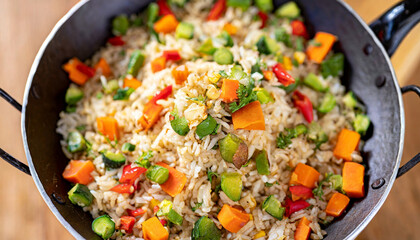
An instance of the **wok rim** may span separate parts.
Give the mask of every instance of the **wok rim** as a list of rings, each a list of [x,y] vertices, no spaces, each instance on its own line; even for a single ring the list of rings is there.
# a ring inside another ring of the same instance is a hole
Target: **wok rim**
[[[38,68],[40,60],[44,54],[46,48],[53,39],[58,31],[73,14],[79,10],[84,5],[91,0],[81,0],[72,7],[55,25],[42,44],[36,55],[30,70],[26,83],[22,107],[21,130],[25,153],[32,177],[38,190],[48,207],[62,225],[71,235],[77,239],[84,239],[67,221],[61,214],[55,206],[43,186],[39,178],[32,160],[27,139],[26,128],[25,124],[26,118],[26,108],[28,103],[28,99],[33,79]],[[395,72],[388,55],[382,44],[370,28],[350,6],[342,0],[336,1],[343,6],[362,26],[371,37],[382,53],[391,72],[393,85],[397,93],[398,103],[400,111],[400,139],[398,152],[394,169],[389,182],[384,192],[379,200],[370,212],[362,221],[345,239],[355,239],[374,217],[382,206],[387,198],[394,183],[401,161],[404,146],[405,124],[405,117],[402,96]]]

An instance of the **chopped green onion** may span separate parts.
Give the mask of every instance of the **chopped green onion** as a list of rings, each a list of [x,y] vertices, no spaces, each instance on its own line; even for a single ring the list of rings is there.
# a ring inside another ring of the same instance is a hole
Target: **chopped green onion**
[[[272,11],[273,9],[273,0],[255,0],[255,3],[258,8],[263,12],[267,13]]]
[[[171,112],[171,115],[173,118],[170,122],[172,129],[178,134],[182,136],[183,136],[187,135],[190,130],[188,124],[188,122],[185,117],[179,117],[177,110],[176,108],[175,110]]]
[[[145,58],[145,57],[141,51],[139,50],[134,50],[130,57],[127,69],[127,74],[131,74],[134,77],[136,77],[139,71],[139,70],[143,65]]]
[[[291,1],[286,3],[281,6],[276,10],[275,15],[278,17],[285,18],[289,18],[293,19],[299,17],[300,15],[300,10],[296,3],[293,1]]]
[[[149,4],[147,10],[146,9],[147,15],[147,26],[152,29],[153,29],[153,25],[156,20],[158,16],[159,10],[159,6],[154,2],[153,2]]]
[[[163,184],[164,183],[168,180],[169,176],[169,171],[168,169],[158,165],[153,165],[148,169],[146,173],[146,177],[150,180],[159,184]]]
[[[296,51],[298,51],[303,52],[304,50],[304,38],[302,37],[297,37],[295,41],[295,47]]]
[[[357,114],[355,119],[353,123],[353,126],[356,132],[361,133],[359,134],[364,135],[368,129],[370,124],[370,120],[368,116],[361,114]]]
[[[123,88],[124,89],[119,88],[116,93],[113,97],[113,100],[128,100],[130,95],[135,91],[135,89],[127,87]]]
[[[65,96],[65,102],[70,105],[74,105],[82,99],[84,94],[82,90],[75,86],[71,86],[71,87],[67,89]]]
[[[112,30],[113,34],[118,36],[123,35],[125,35],[130,25],[128,17],[125,15],[121,15],[116,17],[115,17],[112,22]]]
[[[281,206],[280,200],[276,199],[273,195],[269,195],[264,201],[262,205],[262,209],[275,218],[279,220],[282,220],[285,212],[285,208]]]
[[[243,184],[241,178],[241,174],[235,172],[231,172],[229,173],[223,173],[221,176],[221,188],[224,193],[233,201],[239,201],[241,197],[242,190]]]
[[[176,29],[176,33],[175,34],[176,38],[192,39],[194,34],[194,27],[192,24],[184,22],[180,22],[177,27]]]
[[[136,146],[132,144],[127,142],[128,143],[124,143],[122,146],[121,152],[122,151],[124,153],[133,152],[135,150]]]
[[[107,95],[108,94],[112,93],[117,90],[119,89],[119,87],[118,80],[110,80],[112,81],[108,81],[104,87],[103,85],[104,91]]]
[[[323,77],[325,78],[329,76],[336,77],[340,75],[343,71],[344,65],[344,54],[340,53],[335,53],[337,54],[332,55],[329,59],[325,60],[321,63],[321,72]]]
[[[234,7],[238,7],[242,9],[243,11],[247,10],[250,6],[251,4],[251,0],[227,0],[227,6]]]
[[[302,124],[300,124],[295,127],[296,128],[291,129],[287,128],[286,127],[284,131],[279,133],[279,135],[276,140],[277,146],[279,148],[283,149],[287,147],[292,143],[291,139],[295,138],[301,135],[302,134],[306,134],[307,132],[308,131],[306,126]]]
[[[352,109],[352,108],[356,107],[357,103],[357,101],[356,97],[352,91],[349,91],[343,98],[343,102],[347,107]]]
[[[67,147],[69,152],[72,153],[78,152],[82,151],[86,149],[86,142],[82,134],[78,131],[73,131],[69,133],[67,140],[68,147]]]
[[[216,50],[213,55],[215,62],[221,65],[228,65],[233,63],[234,62],[233,55],[228,49],[224,48],[220,48]]]
[[[312,73],[310,73],[305,77],[304,82],[304,84],[317,91],[322,92],[326,92],[329,88],[326,82],[320,79],[319,77]]]
[[[207,118],[200,123],[197,127],[196,129],[196,133],[199,137],[201,139],[211,134],[217,134],[217,130],[219,126],[214,118],[209,114],[208,114]]]
[[[153,152],[150,150],[146,152],[143,152],[141,156],[135,161],[135,163],[142,167],[147,168],[147,169],[151,167],[151,164],[149,160],[150,159],[153,157]]]
[[[210,38],[203,42],[203,44],[196,50],[200,53],[209,55],[213,55],[217,49],[213,45],[212,39]]]
[[[329,92],[327,93],[326,93],[320,105],[317,110],[322,113],[327,113],[331,111],[336,105],[336,100],[334,95]]]
[[[263,150],[256,153],[255,158],[257,170],[260,175],[269,175],[270,173],[270,167],[268,159],[267,152],[264,150]]]

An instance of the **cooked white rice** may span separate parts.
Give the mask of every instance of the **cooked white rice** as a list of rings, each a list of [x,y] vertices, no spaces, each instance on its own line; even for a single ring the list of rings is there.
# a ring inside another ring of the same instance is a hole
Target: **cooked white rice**
[[[101,58],[105,58],[112,70],[114,76],[105,80],[117,79],[125,74],[131,51],[140,48],[147,58],[136,79],[142,80],[142,85],[125,101],[114,101],[111,94],[104,94],[99,100],[98,95],[103,91],[99,72],[83,86],[84,97],[77,105],[75,113],[61,112],[57,132],[63,136],[62,149],[69,159],[85,159],[93,161],[96,169],[93,173],[94,181],[88,185],[94,197],[93,205],[83,208],[95,218],[106,212],[119,227],[119,218],[126,214],[126,209],[144,208],[148,211],[136,221],[133,234],[129,235],[115,233],[113,239],[142,239],[141,223],[154,215],[149,203],[153,198],[160,201],[167,199],[173,201],[174,209],[185,218],[182,226],[169,227],[170,239],[190,239],[194,223],[202,216],[208,216],[220,227],[216,214],[224,204],[240,205],[253,217],[237,234],[222,230],[222,239],[252,239],[257,232],[265,231],[266,236],[260,239],[292,239],[297,222],[304,216],[311,221],[311,239],[322,239],[326,233],[318,222],[330,222],[333,218],[325,214],[326,202],[318,198],[308,200],[312,207],[299,211],[280,221],[263,211],[260,206],[265,198],[272,194],[282,202],[286,198],[292,169],[300,162],[315,167],[322,175],[332,172],[337,174],[341,172],[342,160],[334,157],[332,152],[339,131],[343,128],[350,128],[355,113],[344,106],[342,100],[345,90],[337,77],[325,79],[337,100],[337,106],[323,117],[314,110],[314,116],[328,136],[330,141],[321,145],[320,150],[315,150],[315,144],[300,136],[292,140],[292,144],[286,149],[276,148],[276,137],[286,128],[291,128],[306,121],[294,106],[290,97],[280,86],[276,79],[258,84],[272,94],[274,102],[262,105],[265,121],[265,130],[234,130],[230,118],[230,113],[226,111],[220,99],[208,100],[205,105],[186,99],[206,94],[206,90],[212,87],[209,77],[223,69],[229,73],[232,65],[220,65],[205,58],[194,59],[201,56],[195,51],[207,37],[216,37],[226,23],[231,23],[240,30],[233,38],[235,45],[230,49],[234,56],[234,61],[240,63],[246,73],[250,73],[251,67],[259,58],[269,66],[276,64],[276,57],[271,55],[260,57],[255,45],[261,34],[272,34],[280,25],[290,33],[291,29],[287,21],[281,20],[263,30],[259,28],[262,22],[253,20],[258,10],[254,7],[245,12],[238,9],[228,8],[225,15],[217,21],[205,21],[206,13],[212,4],[211,0],[189,2],[183,11],[176,12],[179,18],[194,25],[194,38],[190,40],[175,38],[174,34],[159,34],[165,45],[149,38],[147,27],[132,27],[122,39],[127,43],[123,46],[106,45],[85,63],[92,66]],[[133,162],[144,152],[153,151],[152,163],[163,161],[186,175],[188,180],[182,192],[173,198],[161,190],[160,186],[149,181],[142,175],[139,181],[140,188],[133,194],[120,194],[109,190],[118,183],[123,169],[106,170],[99,152],[104,150],[117,151],[126,141],[136,146],[135,151],[125,155],[128,162]],[[246,142],[250,158],[256,150],[265,149],[268,154],[271,175],[266,176],[259,175],[253,160],[248,166],[237,169],[233,165],[222,160],[219,150],[211,149],[228,133],[233,133]],[[233,202],[221,191],[216,202],[212,200],[211,184],[207,179],[207,170],[219,173],[228,172],[241,172],[244,186],[241,201]],[[168,85],[173,85],[173,94],[166,100],[157,101],[164,107],[159,121],[148,131],[142,131],[138,121],[142,114],[144,106],[153,95]],[[96,117],[113,116],[118,122],[121,134],[117,148],[113,148],[97,130]],[[79,126],[85,126],[84,138],[93,145],[91,154],[83,153],[72,154],[68,152],[66,140],[69,132]],[[166,69],[153,74],[150,62],[161,55],[163,50],[177,50],[185,61],[170,62]],[[221,126],[216,135],[210,135],[201,140],[195,135],[195,127],[206,118],[206,114],[212,115]],[[170,124],[170,113],[174,108],[189,121],[190,132],[184,137],[174,132]],[[301,78],[312,72],[322,78],[317,65],[307,61],[288,72],[295,78]],[[191,73],[184,85],[176,85],[170,70],[181,64],[186,64]],[[299,90],[310,98],[314,106],[318,105],[323,94],[300,85]],[[279,42],[283,55],[293,58],[293,50]],[[324,187],[324,200],[328,199],[334,191]],[[202,201],[202,206],[193,212],[191,208]],[[353,158],[362,160],[357,152]],[[274,184],[269,188],[266,183]]]

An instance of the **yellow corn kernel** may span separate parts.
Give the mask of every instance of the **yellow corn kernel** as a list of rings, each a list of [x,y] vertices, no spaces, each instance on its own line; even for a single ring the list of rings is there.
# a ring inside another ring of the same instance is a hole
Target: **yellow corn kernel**
[[[290,58],[286,56],[284,56],[283,59],[283,65],[286,71],[287,70],[292,70],[293,66],[292,62]]]
[[[213,73],[211,77],[210,75],[208,78],[211,83],[215,83],[218,82],[221,77],[222,76],[218,73]]]
[[[227,33],[231,35],[235,35],[236,34],[238,29],[237,28],[237,27],[229,23],[226,23],[223,28],[223,30],[227,32]]]
[[[265,231],[262,230],[260,231],[256,234],[254,235],[253,239],[256,239],[266,236],[266,235]]]
[[[278,239],[279,240],[283,240],[287,237],[283,235],[283,236]]]
[[[300,64],[302,64],[305,60],[306,56],[304,52],[298,51],[296,52],[294,52],[294,59]]]
[[[160,203],[161,202],[153,198],[150,202],[151,208],[154,209],[154,207],[159,205]]]
[[[253,221],[253,215],[252,214],[248,214],[250,218],[250,221]]]
[[[208,98],[213,100],[219,98],[220,94],[221,94],[219,90],[213,85],[210,84],[207,90],[206,95]]]

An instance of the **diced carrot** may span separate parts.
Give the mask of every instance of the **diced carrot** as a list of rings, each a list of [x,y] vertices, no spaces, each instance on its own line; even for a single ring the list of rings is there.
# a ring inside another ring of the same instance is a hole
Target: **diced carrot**
[[[63,68],[69,75],[70,80],[79,85],[82,85],[86,83],[86,82],[89,78],[90,77],[79,70],[77,68],[78,65],[83,64],[80,60],[76,58],[72,58],[70,61],[63,65]]]
[[[164,69],[165,69],[166,65],[166,58],[163,56],[162,56],[154,59],[151,63],[151,68],[153,73],[160,71]],[[170,16],[172,15],[168,15],[166,16]]]
[[[228,103],[232,102],[238,98],[237,95],[237,89],[238,89],[240,84],[238,80],[226,79],[224,79],[221,88],[222,92],[220,96],[224,102]]]
[[[298,225],[295,231],[294,236],[295,240],[307,240],[309,237],[311,230],[310,226],[309,228],[310,221],[305,217],[303,217],[298,224]]]
[[[142,223],[143,238],[146,240],[166,240],[170,237],[168,232],[163,226],[157,217],[152,217]]]
[[[151,128],[159,119],[160,114],[164,107],[158,104],[148,104],[147,107],[147,109],[145,105],[145,108],[143,112],[143,116],[139,119],[139,121],[145,131]]]
[[[354,131],[353,131],[343,128],[339,134],[337,142],[335,147],[333,153],[336,158],[341,158],[347,161],[351,161],[353,159],[352,158],[351,154],[355,151],[358,145],[360,138],[360,134]]]
[[[343,189],[347,195],[348,196],[352,198],[360,198],[364,197],[364,171],[365,169],[363,165],[353,162],[345,162],[343,168],[342,172],[343,180]]]
[[[333,194],[333,195],[329,201],[325,210],[327,214],[332,216],[337,217],[341,215],[346,208],[349,203],[350,199],[345,195],[337,192]]]
[[[241,228],[247,224],[250,219],[250,215],[245,212],[225,204],[222,208],[217,217],[222,226],[229,231],[233,233],[237,233]]]
[[[185,174],[166,164],[162,162],[160,162],[156,164],[158,165],[168,169],[169,171],[169,175],[168,180],[164,183],[160,185],[162,189],[163,190],[171,196],[174,197],[182,191],[187,181]]]
[[[320,46],[315,46],[313,45],[309,46],[306,52],[309,59],[314,61],[317,63],[321,63],[325,57],[331,49],[333,45],[336,40],[336,36],[333,35],[329,33],[323,32],[317,32],[314,39],[316,43],[320,44]]]
[[[100,117],[96,119],[97,121],[97,127],[99,132],[105,136],[109,138],[109,140],[113,141],[114,140],[118,140],[119,138],[119,130],[118,123],[116,119],[112,117]]]
[[[93,177],[91,176],[91,172],[95,170],[94,164],[90,161],[76,160],[71,160],[67,166],[66,167],[63,173],[63,177],[67,180],[74,183],[78,183],[86,185],[93,181]]]
[[[269,81],[273,79],[273,74],[275,74],[271,71],[269,71],[263,70],[262,73],[263,71],[263,75],[265,79]]]
[[[174,77],[176,85],[177,84],[181,84],[186,81],[189,75],[189,71],[186,65],[180,65],[182,66],[175,67],[172,71],[172,76]]]
[[[173,14],[169,14],[164,16],[161,19],[154,23],[154,30],[158,33],[170,33],[176,30],[176,26],[177,27],[179,23]]]
[[[291,185],[302,185],[309,188],[313,188],[315,187],[315,183],[319,180],[320,173],[312,167],[302,163],[298,163],[291,177],[290,182]]]
[[[96,70],[101,69],[102,75],[106,77],[109,77],[112,73],[112,72],[109,65],[108,65],[107,61],[103,58],[102,57],[94,67]]]
[[[227,32],[230,35],[234,35],[236,34],[238,30],[237,27],[229,23],[226,23],[223,28],[223,30]]]
[[[234,128],[235,129],[258,130],[265,130],[265,123],[264,116],[262,111],[261,104],[259,101],[254,101],[241,108],[232,114],[232,120]]]
[[[126,78],[125,77],[123,84],[123,88],[129,87],[130,88],[136,89],[142,85],[142,84],[143,83],[135,78],[130,78],[132,79]]]

